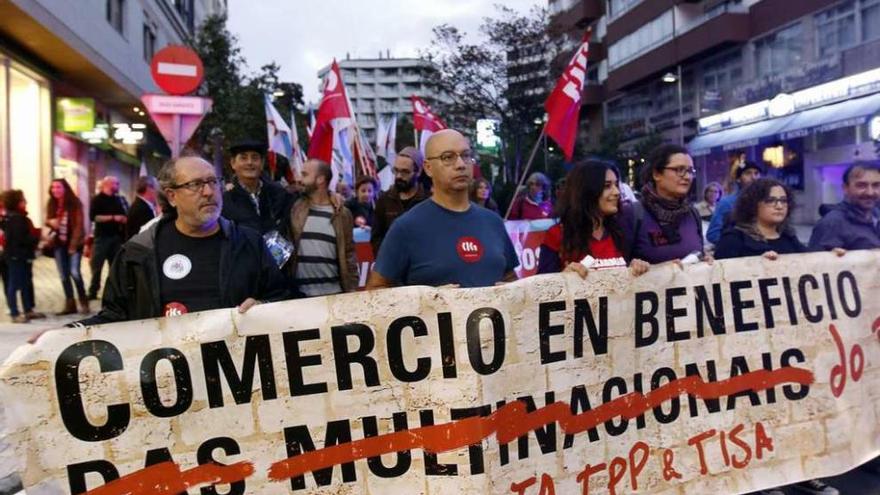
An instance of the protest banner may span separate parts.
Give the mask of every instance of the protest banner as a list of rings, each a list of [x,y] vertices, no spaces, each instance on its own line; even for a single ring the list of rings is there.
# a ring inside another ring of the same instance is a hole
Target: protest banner
[[[782,256],[778,261],[750,258],[687,266],[659,265],[637,279],[621,268],[592,272],[585,281],[573,274],[539,275],[507,285],[478,289],[398,288],[260,305],[242,316],[232,309],[53,332],[13,353],[0,371],[0,395],[7,415],[3,439],[15,448],[28,495],[64,493],[114,494],[245,493],[569,494],[574,493],[740,493],[845,471],[879,454],[878,408],[880,404],[880,251],[856,251],[839,258],[830,253]]]

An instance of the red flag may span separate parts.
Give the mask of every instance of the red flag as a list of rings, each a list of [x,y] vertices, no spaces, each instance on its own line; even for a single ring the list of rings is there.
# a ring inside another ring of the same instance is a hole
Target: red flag
[[[544,106],[548,116],[548,121],[545,128],[546,135],[552,138],[563,150],[566,160],[571,160],[578,128],[581,99],[586,73],[588,50],[588,44],[591,32],[588,28],[584,36],[581,44],[564,72],[558,81],[554,89],[545,102]]]
[[[432,112],[429,106],[421,99],[415,95],[411,95],[411,99],[413,108],[413,122],[415,130],[435,132],[447,128],[446,124]]]
[[[334,58],[329,70],[324,79],[322,91],[322,96],[309,145],[308,158],[315,158],[331,163],[332,157],[334,130],[334,124],[341,119],[345,119],[349,121],[352,117],[347,102],[347,98],[338,65]]]

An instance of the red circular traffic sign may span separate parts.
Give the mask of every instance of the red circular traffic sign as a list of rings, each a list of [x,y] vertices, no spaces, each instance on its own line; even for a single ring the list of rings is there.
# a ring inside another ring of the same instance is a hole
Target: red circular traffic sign
[[[155,54],[151,62],[151,73],[154,80],[159,87],[168,93],[174,95],[183,95],[193,92],[201,84],[204,74],[203,64],[196,52],[186,46],[178,45],[169,45]]]

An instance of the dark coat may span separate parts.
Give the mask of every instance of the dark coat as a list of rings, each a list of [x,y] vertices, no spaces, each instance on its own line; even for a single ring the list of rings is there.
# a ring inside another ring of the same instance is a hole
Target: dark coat
[[[102,300],[103,307],[97,315],[82,320],[77,324],[90,325],[150,318],[163,316],[159,283],[159,268],[155,245],[156,234],[161,226],[173,221],[174,217],[165,217],[137,235],[123,245],[111,266]],[[250,297],[260,300],[282,300],[288,296],[287,283],[267,249],[260,234],[249,228],[241,227],[221,217],[220,223],[224,238],[221,249],[219,274],[221,307],[234,307]]]
[[[0,219],[0,227],[3,231],[5,236],[5,244],[3,253],[6,259],[15,260],[31,260],[35,258],[35,251],[40,238],[36,233],[32,222],[27,216],[17,211],[12,211]]]
[[[130,239],[140,231],[141,227],[153,219],[155,215],[149,204],[140,197],[136,197],[129,210],[127,215],[126,230],[126,240]]]
[[[278,230],[283,233],[289,221],[289,212],[294,202],[297,197],[285,190],[282,186],[275,182],[263,180],[259,195],[259,215],[250,196],[250,195],[236,180],[232,189],[223,194],[223,203],[222,216],[240,225],[252,228],[262,234],[274,230]]]
[[[374,225],[372,225],[370,241],[373,249],[374,256],[378,256],[379,248],[394,220],[417,204],[429,198],[421,184],[417,184],[417,188],[416,193],[406,208],[400,198],[400,194],[394,185],[386,191],[377,199],[374,213]]]
[[[800,241],[792,230],[782,231],[780,238],[770,241],[756,239],[737,227],[731,227],[725,230],[716,246],[714,255],[716,259],[723,259],[756,256],[760,256],[769,251],[774,251],[780,254],[802,253],[808,250]]]
[[[871,249],[880,247],[880,224],[875,224],[870,220],[863,217],[857,207],[846,202],[842,202],[829,211],[815,226],[810,239],[809,246],[812,251],[826,251],[835,248],[843,248],[848,250],[863,249]],[[880,216],[880,212],[875,209],[874,217]]]

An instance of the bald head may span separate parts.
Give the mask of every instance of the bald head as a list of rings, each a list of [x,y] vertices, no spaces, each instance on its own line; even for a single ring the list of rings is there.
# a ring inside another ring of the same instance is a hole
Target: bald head
[[[472,177],[474,160],[469,141],[462,133],[452,129],[446,129],[433,134],[426,143],[425,172],[432,178],[435,188],[435,194],[457,194],[462,193],[466,194]]]
[[[467,142],[467,138],[457,130],[451,129],[444,129],[433,134],[427,141],[425,147],[425,157],[432,157],[443,153],[444,149],[454,142],[461,141]]]

